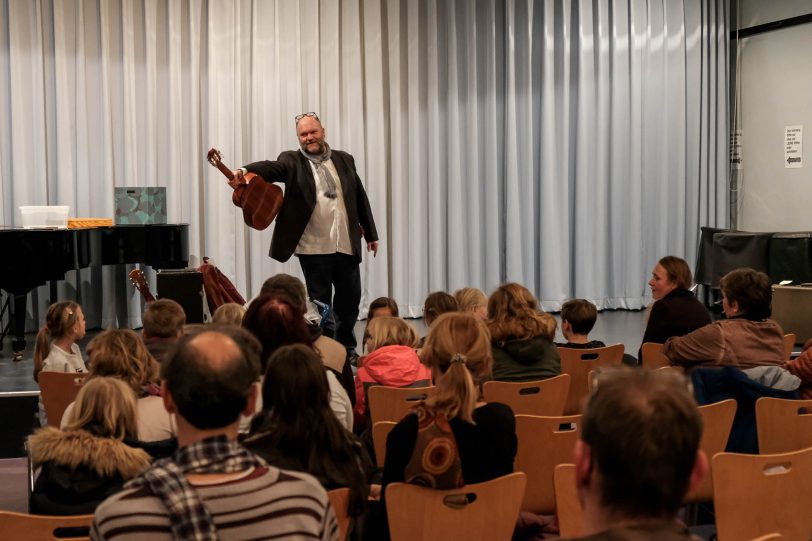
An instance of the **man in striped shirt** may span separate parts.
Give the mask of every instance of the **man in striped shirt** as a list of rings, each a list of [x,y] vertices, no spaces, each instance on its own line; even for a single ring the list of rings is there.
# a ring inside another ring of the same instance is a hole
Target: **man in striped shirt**
[[[281,470],[269,465],[236,443],[240,414],[249,415],[253,412],[257,391],[254,383],[259,375],[259,344],[246,330],[224,328],[183,338],[162,366],[164,406],[177,420],[179,451],[172,457],[160,460],[97,508],[90,537],[99,540],[171,539],[222,540],[264,539],[309,540],[338,540],[338,526],[326,492],[315,479],[306,474]]]

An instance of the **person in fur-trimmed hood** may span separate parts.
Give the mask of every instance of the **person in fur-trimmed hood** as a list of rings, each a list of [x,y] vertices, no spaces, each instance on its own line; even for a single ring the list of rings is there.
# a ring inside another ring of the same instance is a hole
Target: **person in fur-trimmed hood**
[[[97,506],[109,496],[119,491],[124,483],[150,466],[150,457],[144,450],[131,447],[124,443],[125,439],[135,440],[137,432],[135,417],[136,403],[134,393],[126,383],[117,379],[102,377],[89,380],[78,393],[74,408],[74,420],[62,430],[52,427],[44,427],[28,438],[29,451],[33,466],[42,467],[30,499],[30,512],[35,514],[56,515],[71,515],[92,514]]]

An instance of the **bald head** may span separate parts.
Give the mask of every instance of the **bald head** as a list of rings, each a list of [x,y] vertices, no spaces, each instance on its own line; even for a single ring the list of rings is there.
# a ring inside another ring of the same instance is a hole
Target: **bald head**
[[[202,430],[222,428],[236,421],[246,407],[252,384],[259,378],[259,363],[255,347],[246,347],[251,339],[238,336],[246,330],[208,330],[182,338],[163,366],[161,375],[180,415],[193,426]]]

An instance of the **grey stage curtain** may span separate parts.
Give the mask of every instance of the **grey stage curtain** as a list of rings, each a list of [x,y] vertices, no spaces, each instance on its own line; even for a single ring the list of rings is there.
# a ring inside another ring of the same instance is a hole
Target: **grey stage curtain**
[[[249,298],[267,276],[282,271],[300,275],[295,259],[282,265],[266,257],[271,232],[246,231],[223,178],[203,160],[209,146],[219,146],[230,166],[270,157],[296,146],[293,117],[302,111],[319,111],[331,145],[352,152],[371,200],[383,242],[377,259],[366,257],[362,269],[364,304],[381,294],[395,297],[405,315],[419,315],[426,293],[469,285],[488,291],[507,279],[524,283],[552,310],[572,296],[589,298],[603,308],[638,308],[648,303],[647,275],[659,256],[674,254],[694,259],[699,226],[726,224],[727,9],[725,0],[479,0],[257,0],[179,1],[0,0],[0,223],[19,226],[18,205],[67,203],[78,218],[112,216],[114,186],[167,186],[170,221],[191,223],[193,255],[210,255]],[[98,325],[137,325],[140,321],[134,295],[109,271],[80,274],[89,283],[90,323]],[[114,300],[130,303],[130,316],[124,322]]]

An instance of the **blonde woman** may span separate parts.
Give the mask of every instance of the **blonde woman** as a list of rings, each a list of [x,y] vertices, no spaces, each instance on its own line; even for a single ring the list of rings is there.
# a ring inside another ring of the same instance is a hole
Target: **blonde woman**
[[[364,338],[364,344],[369,352],[359,363],[359,367],[355,382],[356,389],[355,420],[356,427],[364,426],[367,417],[366,392],[371,385],[380,385],[393,387],[426,386],[430,384],[431,376],[429,369],[422,365],[415,349],[418,338],[414,328],[401,318],[384,316],[374,318],[370,323]]]
[[[492,358],[489,333],[481,320],[470,313],[448,313],[439,317],[430,329],[423,352],[422,361],[432,372],[436,387],[436,393],[397,424],[388,437],[382,484],[382,499],[385,505],[386,486],[393,482],[409,482],[443,489],[487,481],[513,472],[513,464],[517,448],[514,414],[508,405],[496,403],[483,403],[480,398],[480,382],[490,374]],[[386,539],[385,511],[373,515],[370,525],[378,539]]]
[[[137,435],[139,440],[145,442],[163,441],[174,437],[176,433],[174,421],[163,405],[158,386],[158,364],[150,354],[140,337],[134,331],[126,329],[115,329],[104,331],[92,339],[87,347],[89,362],[89,371],[88,380],[98,377],[111,377],[122,380],[130,387],[137,397],[136,415]],[[73,403],[65,411],[62,420],[63,428],[74,421]]]
[[[459,312],[470,312],[483,320],[487,320],[487,305],[488,299],[484,292],[476,288],[469,287],[465,287],[454,292],[454,297],[457,301]]]
[[[529,381],[547,378],[561,374],[559,351],[553,343],[556,327],[556,322],[554,317],[540,310],[537,300],[528,289],[518,283],[507,283],[496,289],[491,295],[488,302],[488,318],[487,325],[491,335],[493,358],[493,379],[500,381]]]
[[[136,438],[136,401],[134,393],[126,383],[117,379],[100,377],[88,381],[80,390],[74,403],[74,419],[61,430],[54,427],[46,427],[37,431],[28,441],[33,465],[42,467],[30,499],[30,511],[35,514],[70,515],[92,514],[98,504],[108,496],[118,491],[125,482],[149,466],[151,458],[144,450],[129,447],[123,441]]]

